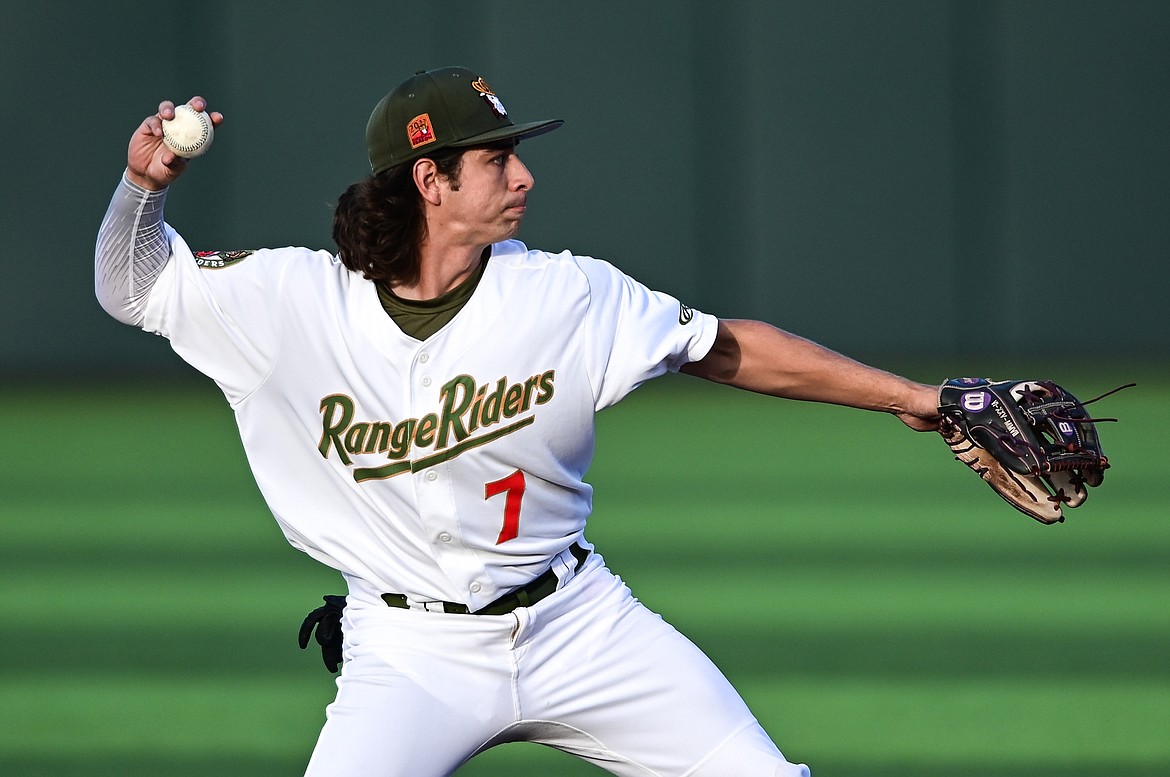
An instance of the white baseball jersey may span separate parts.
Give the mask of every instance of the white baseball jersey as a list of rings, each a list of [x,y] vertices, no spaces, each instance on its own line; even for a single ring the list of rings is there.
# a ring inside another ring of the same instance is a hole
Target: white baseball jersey
[[[402,333],[381,306],[375,286],[325,252],[290,247],[235,255],[195,256],[178,234],[166,227],[173,255],[149,294],[143,328],[169,338],[177,354],[218,383],[233,408],[255,479],[290,544],[376,590],[402,593],[418,601],[456,601],[477,609],[544,572],[556,555],[581,537],[591,506],[592,489],[583,479],[594,452],[594,412],[619,401],[643,381],[705,356],[715,340],[717,320],[645,287],[599,259],[531,251],[515,240],[494,245],[485,273],[469,301],[450,323],[423,342]]]

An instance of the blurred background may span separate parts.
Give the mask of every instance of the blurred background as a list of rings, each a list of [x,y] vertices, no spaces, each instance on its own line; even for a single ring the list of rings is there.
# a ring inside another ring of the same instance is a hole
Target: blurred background
[[[933,442],[891,432],[888,419],[748,398],[668,379],[601,417],[594,540],[634,587],[717,658],[786,750],[822,775],[1149,775],[1170,773],[1170,586],[1163,475],[1150,438],[1170,423],[1170,312],[1170,3],[1017,0],[509,2],[76,2],[0,3],[0,123],[5,280],[0,287],[0,421],[7,442],[0,483],[0,774],[296,774],[303,765],[332,689],[327,673],[292,643],[300,618],[338,581],[287,548],[254,492],[226,406],[165,344],[109,320],[93,300],[93,238],[122,169],[129,135],[161,100],[203,95],[227,120],[168,200],[167,218],[198,251],[296,245],[330,249],[331,208],[341,190],[368,172],[362,133],[372,106],[412,72],[455,63],[481,70],[516,121],[563,117],[565,128],[520,147],[537,183],[521,237],[532,247],[597,256],[711,314],[764,319],[844,352],[930,382],[959,373],[1051,375],[1086,397],[1134,379],[1141,385],[1100,405],[1124,421],[1102,431],[1116,468],[1073,523],[1046,529],[1013,514]],[[466,774],[598,773],[569,759],[517,747],[472,763]],[[706,619],[683,604],[716,592],[755,604]],[[693,474],[696,447],[733,486],[721,500]]]
[[[228,117],[213,147],[171,196],[168,219],[199,249],[296,245],[330,248],[331,206],[346,185],[368,173],[362,134],[372,106],[413,71],[457,63],[483,70],[515,119],[564,117],[565,128],[522,149],[538,183],[522,238],[535,247],[604,257],[645,281],[716,315],[760,317],[860,357],[966,357],[975,353],[1039,357],[1072,334],[1077,354],[1165,357],[1170,351],[1164,294],[1170,275],[1170,6],[1162,2],[746,2],[349,2],[326,9],[316,2],[168,4],[114,0],[98,11],[82,3],[4,3],[0,13],[5,202],[0,218],[10,263],[3,286],[0,366],[8,375],[179,368],[164,347],[116,327],[95,305],[85,266],[133,128],[165,98],[181,101],[200,93]]]

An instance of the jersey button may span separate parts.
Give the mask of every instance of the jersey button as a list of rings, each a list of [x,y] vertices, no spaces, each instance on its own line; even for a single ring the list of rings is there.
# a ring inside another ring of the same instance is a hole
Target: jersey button
[[[431,385],[432,381],[430,377],[424,377],[421,381],[422,386],[427,387]]]
[[[433,470],[428,471],[425,477],[428,481],[433,481],[437,479],[437,473]]]
[[[424,364],[428,362],[430,357],[428,353],[424,352],[419,355],[419,362]]]
[[[452,535],[446,532],[443,532],[438,535],[439,540],[444,543],[449,543],[452,539]]]
[[[469,590],[473,593],[478,593],[482,588],[481,584],[477,582],[470,583]]]

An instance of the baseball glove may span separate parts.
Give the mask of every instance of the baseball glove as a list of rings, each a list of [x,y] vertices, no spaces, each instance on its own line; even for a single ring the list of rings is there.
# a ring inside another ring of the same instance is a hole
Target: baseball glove
[[[993,381],[985,378],[956,378],[943,383],[939,394],[940,433],[957,458],[973,470],[1013,507],[1043,523],[1050,524],[1064,521],[1063,507],[1076,508],[1087,500],[1087,487],[1100,486],[1109,463],[1102,451],[1095,424],[1109,419],[1090,419],[1081,402],[1064,388],[1050,381],[1026,380]]]
[[[343,634],[341,626],[341,619],[346,603],[346,596],[327,595],[323,597],[325,604],[309,613],[301,625],[298,637],[298,641],[301,649],[306,649],[311,635],[316,627],[315,639],[321,648],[323,661],[329,671],[337,673],[342,662],[343,644]]]

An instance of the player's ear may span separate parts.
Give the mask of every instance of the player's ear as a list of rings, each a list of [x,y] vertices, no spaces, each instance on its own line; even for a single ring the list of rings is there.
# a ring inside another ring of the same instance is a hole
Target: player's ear
[[[433,205],[439,205],[441,200],[439,182],[440,177],[438,168],[432,160],[427,158],[422,158],[415,162],[412,169],[413,180],[417,189],[424,200]]]

